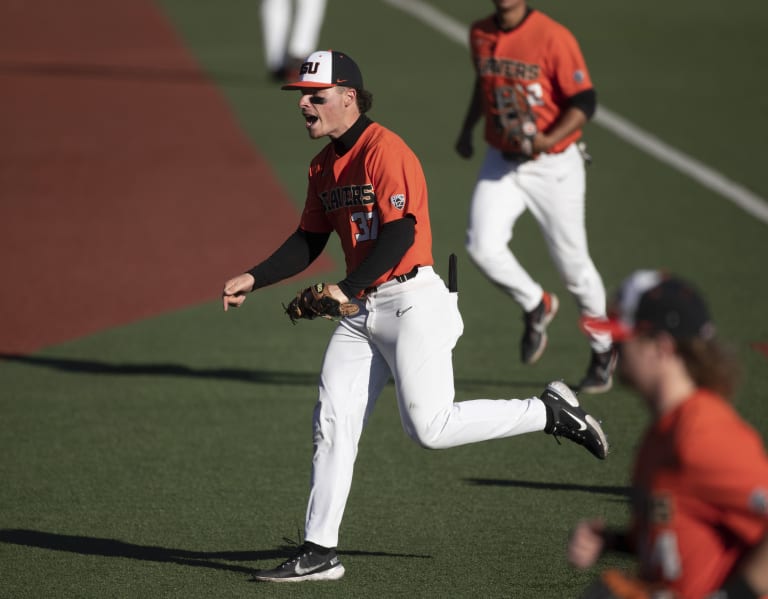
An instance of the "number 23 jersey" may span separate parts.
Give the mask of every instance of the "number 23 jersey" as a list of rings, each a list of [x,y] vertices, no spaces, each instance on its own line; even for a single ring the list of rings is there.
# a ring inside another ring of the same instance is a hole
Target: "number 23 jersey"
[[[485,126],[485,139],[488,144],[502,151],[518,151],[519,147],[513,144],[500,124],[510,107],[505,99],[511,98],[513,85],[522,85],[535,117],[538,130],[545,131],[558,120],[570,97],[593,88],[582,52],[574,36],[566,27],[537,10],[531,10],[522,23],[510,31],[499,28],[494,15],[473,23],[470,32],[470,48],[475,70],[481,86]],[[556,144],[550,151],[554,153],[561,152],[582,135],[578,129]]]

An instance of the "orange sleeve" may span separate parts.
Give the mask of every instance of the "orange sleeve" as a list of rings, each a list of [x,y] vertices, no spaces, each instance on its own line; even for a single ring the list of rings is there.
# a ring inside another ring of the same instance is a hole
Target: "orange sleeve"
[[[381,224],[400,219],[407,215],[412,215],[417,223],[427,218],[427,197],[426,182],[419,160],[403,141],[391,135],[387,140],[377,145],[368,157],[368,172],[375,190]]]
[[[304,208],[300,220],[300,228],[308,232],[325,233],[329,233],[333,230],[333,226],[326,216],[325,212],[320,201],[319,193],[316,187],[315,182],[320,169],[318,159],[319,158],[315,158],[310,165],[308,179],[307,195]]]
[[[564,98],[568,98],[593,87],[590,75],[587,68],[586,63],[578,43],[573,34],[564,27],[559,27],[557,34],[554,38],[551,55],[553,59],[552,67],[556,84]]]

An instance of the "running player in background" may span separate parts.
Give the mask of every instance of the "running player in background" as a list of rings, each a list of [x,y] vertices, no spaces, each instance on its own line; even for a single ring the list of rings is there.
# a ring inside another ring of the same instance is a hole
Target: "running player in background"
[[[326,0],[261,0],[261,21],[266,65],[272,77],[277,81],[292,81],[298,78],[298,70],[303,60],[317,45],[326,10]]]
[[[737,365],[717,340],[705,301],[691,284],[657,271],[637,271],[627,278],[618,292],[610,322],[585,321],[586,328],[609,329],[619,346],[619,370],[622,378],[637,391],[652,416],[637,453],[632,481],[632,523],[628,532],[609,531],[602,519],[584,520],[577,525],[568,545],[568,558],[577,568],[590,568],[604,550],[628,550],[638,558],[638,573],[631,575],[608,569],[584,595],[583,599],[637,598],[702,599],[754,599],[768,596],[768,461],[760,435],[739,416],[729,402],[735,386]]]
[[[509,249],[514,223],[528,209],[539,224],[553,261],[584,317],[605,316],[605,293],[603,282],[589,254],[585,224],[585,156],[578,145],[582,128],[596,109],[596,97],[582,53],[573,35],[563,26],[542,13],[527,6],[525,0],[494,0],[496,13],[471,25],[470,45],[476,76],[472,97],[455,148],[466,159],[473,155],[472,130],[483,115],[485,119],[484,137],[488,147],[472,196],[466,246],[470,257],[492,282],[513,298],[524,311],[524,330],[521,341],[521,361],[529,365],[539,360],[547,344],[547,327],[558,311],[558,296],[545,290],[524,269]],[[592,350],[587,371],[577,388],[582,392],[598,393],[610,390],[616,359],[609,334],[593,334],[589,340]],[[524,111],[514,104],[518,89],[525,98],[536,126],[521,138],[520,126]]]
[[[359,440],[366,421],[387,381],[393,378],[401,420],[406,433],[424,448],[439,449],[538,431],[571,439],[602,460],[608,454],[607,440],[598,422],[581,409],[573,392],[560,380],[548,384],[541,396],[526,399],[454,401],[452,351],[463,330],[456,292],[449,290],[433,268],[432,243],[426,181],[419,160],[401,138],[366,115],[373,102],[358,67],[346,53],[319,50],[303,62],[300,79],[282,88],[300,91],[299,108],[311,139],[330,137],[330,141],[310,163],[306,202],[298,229],[274,254],[247,272],[225,282],[223,293],[224,310],[242,305],[247,293],[301,272],[322,252],[333,230],[339,235],[348,270],[344,280],[327,286],[337,301],[356,303],[359,313],[342,318],[332,333],[323,362],[313,422],[314,442],[310,496],[305,525],[305,542],[295,556],[274,569],[256,573],[256,580],[283,582],[339,579],[345,572],[335,550],[352,479]]]

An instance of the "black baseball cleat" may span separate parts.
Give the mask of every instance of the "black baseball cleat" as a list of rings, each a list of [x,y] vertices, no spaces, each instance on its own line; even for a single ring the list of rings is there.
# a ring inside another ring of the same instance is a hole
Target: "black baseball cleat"
[[[338,557],[335,549],[325,549],[306,541],[299,549],[296,555],[275,568],[271,570],[259,570],[254,573],[254,580],[270,582],[292,582],[338,580],[343,577],[345,570]]]
[[[605,352],[598,352],[592,351],[591,359],[586,374],[579,384],[577,389],[581,392],[594,394],[606,392],[611,389],[613,380],[613,374],[617,364],[618,356],[617,350],[613,347]]]
[[[542,356],[547,344],[547,338],[546,329],[557,313],[559,306],[559,301],[556,295],[544,292],[540,304],[533,310],[523,314],[524,330],[521,340],[521,361],[526,364],[533,364]]]
[[[599,423],[582,409],[573,391],[563,381],[555,381],[548,384],[540,397],[547,410],[547,422],[544,432],[552,435],[556,438],[563,437],[583,446],[599,459],[605,459],[608,453],[608,444],[607,439]]]

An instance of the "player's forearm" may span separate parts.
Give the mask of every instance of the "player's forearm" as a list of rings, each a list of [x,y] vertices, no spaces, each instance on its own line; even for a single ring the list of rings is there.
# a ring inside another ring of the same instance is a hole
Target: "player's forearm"
[[[588,89],[569,98],[567,107],[563,111],[559,119],[544,134],[542,139],[538,140],[536,150],[547,151],[563,139],[575,131],[581,129],[594,115],[597,105],[597,97],[594,89]]]
[[[738,569],[721,588],[708,595],[706,599],[759,599],[768,595],[768,535],[765,535],[760,543],[750,551]]]
[[[346,297],[354,297],[361,291],[370,286],[380,275],[396,267],[413,243],[415,236],[415,220],[409,216],[383,225],[375,246],[366,258],[355,271],[351,273],[342,281],[337,284]]]
[[[254,280],[253,290],[267,286],[292,276],[304,270],[317,258],[324,248],[330,235],[328,234],[309,233],[299,229],[288,238],[271,256],[251,269],[246,273],[253,276]]]
[[[545,132],[544,136],[546,140],[545,147],[540,149],[548,150],[570,134],[582,128],[587,123],[587,117],[581,109],[574,107],[569,107],[563,113],[561,117],[550,129]]]
[[[757,597],[768,595],[768,535],[766,535],[758,546],[754,548],[745,561],[740,573],[744,580],[750,587]]]

